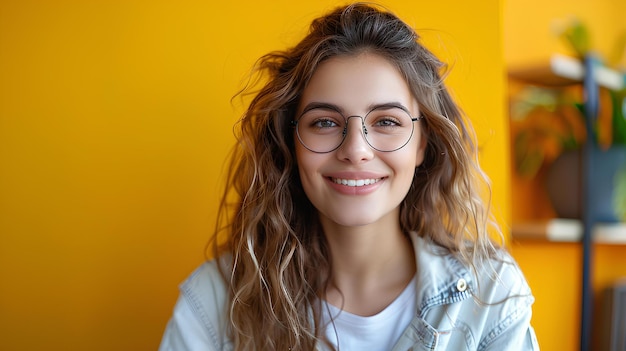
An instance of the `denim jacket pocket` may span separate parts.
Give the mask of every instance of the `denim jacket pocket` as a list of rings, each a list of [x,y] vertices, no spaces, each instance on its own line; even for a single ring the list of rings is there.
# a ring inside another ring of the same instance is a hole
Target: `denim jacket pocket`
[[[437,330],[421,318],[415,318],[410,325],[405,331],[398,342],[391,351],[435,351],[452,350],[456,351],[471,350],[475,348],[473,337],[471,330],[465,323],[457,323],[451,328],[447,330]]]

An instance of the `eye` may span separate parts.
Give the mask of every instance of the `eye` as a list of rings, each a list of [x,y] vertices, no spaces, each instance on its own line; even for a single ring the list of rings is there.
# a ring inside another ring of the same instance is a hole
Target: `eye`
[[[344,121],[343,117],[337,111],[329,111],[321,109],[314,109],[301,116],[299,123],[301,127],[300,131],[302,132],[304,127],[305,129],[312,133],[333,133],[338,130],[340,131],[343,129]]]
[[[313,121],[311,124],[312,127],[320,129],[329,128],[331,128],[339,126],[334,120],[327,118],[320,118],[318,119]]]
[[[368,127],[376,129],[382,133],[394,133],[400,129],[411,128],[412,122],[410,115],[405,110],[395,107],[390,108],[385,106],[373,110],[366,116],[366,123]]]
[[[380,127],[394,127],[399,126],[401,125],[400,121],[396,118],[390,116],[386,116],[384,117],[379,118],[375,121],[374,125]]]
[[[367,120],[367,124],[369,127],[377,129],[381,131],[386,130],[401,128],[405,125],[405,120],[403,120],[402,116],[384,112],[382,113],[378,113],[374,115],[368,116]]]

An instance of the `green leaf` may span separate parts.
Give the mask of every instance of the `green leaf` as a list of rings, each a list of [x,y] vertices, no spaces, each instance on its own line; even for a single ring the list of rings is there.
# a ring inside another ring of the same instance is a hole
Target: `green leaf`
[[[613,137],[613,143],[618,144],[622,144],[626,145],[626,111],[625,113],[626,105],[626,89],[618,92],[611,92],[612,99],[613,103],[613,115],[612,119]]]
[[[586,26],[579,20],[573,20],[570,25],[561,33],[561,37],[567,42],[576,53],[581,58],[585,56],[589,51],[591,46],[590,41],[590,37],[589,32]]]
[[[613,209],[614,207],[615,212],[621,220],[626,222],[626,167],[622,167],[616,174],[614,180]]]

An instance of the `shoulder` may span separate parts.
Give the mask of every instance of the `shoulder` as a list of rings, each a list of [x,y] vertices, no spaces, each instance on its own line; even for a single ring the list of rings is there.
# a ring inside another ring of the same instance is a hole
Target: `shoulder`
[[[511,255],[504,249],[497,250],[490,258],[474,264],[473,266],[465,264],[452,253],[431,241],[413,236],[416,253],[418,276],[418,315],[422,318],[433,328],[440,331],[447,330],[466,331],[457,335],[463,335],[461,344],[466,344],[478,349],[493,349],[510,350],[505,347],[507,340],[517,340],[521,346],[531,344],[534,336],[530,323],[534,299],[529,286],[519,267]],[[454,345],[455,333],[451,333],[448,341]]]
[[[226,268],[225,259],[221,258],[208,261],[199,266],[189,277],[180,284],[181,294],[193,300],[195,304],[206,303],[209,301],[218,305],[222,305],[226,298],[227,286],[225,281],[221,274],[219,264],[224,269]],[[195,301],[198,296],[202,298],[196,302]]]
[[[227,336],[228,326],[227,308],[228,291],[227,284],[220,271],[220,265],[225,270],[227,259],[222,259],[207,261],[200,266],[180,284],[180,295],[176,304],[173,315],[168,324],[162,341],[160,350],[198,350],[202,349],[215,350],[229,349],[229,340]]]
[[[228,285],[219,269],[228,274],[229,270],[229,256],[223,256],[218,259],[214,259],[206,262],[201,265],[184,281],[180,285],[181,298],[186,302],[203,325],[212,328],[217,329],[218,334],[224,334],[224,328],[226,324],[226,313],[228,294]]]
[[[500,249],[495,256],[488,260],[479,263],[474,274],[476,283],[472,286],[476,301],[485,303],[492,315],[498,319],[504,319],[505,323],[512,322],[526,313],[530,314],[531,306],[534,300],[530,287],[520,268],[511,255],[504,249]]]
[[[512,256],[504,249],[499,249],[493,257],[483,262],[479,262],[474,273],[476,283],[474,287],[475,292],[478,298],[487,300],[493,303],[497,303],[510,297],[522,296],[526,296],[529,304],[532,303],[532,296],[530,288],[520,268]]]
[[[414,234],[412,238],[416,254],[418,273],[426,285],[433,288],[432,294],[436,294],[449,286],[455,287],[461,279],[466,283],[467,289],[475,298],[488,304],[496,303],[513,296],[527,296],[532,298],[531,292],[527,282],[522,272],[512,256],[504,249],[499,249],[488,259],[476,263],[472,267],[464,263],[448,250],[429,240],[421,238]]]
[[[535,333],[531,325],[533,297],[532,292],[521,270],[511,255],[502,248],[495,257],[479,265],[475,275],[476,279],[472,291],[474,295],[473,304],[480,309],[483,321],[480,325],[480,336],[476,341],[478,345],[478,349],[503,350],[517,349],[521,350],[533,350],[538,349]],[[519,345],[516,349],[511,345]]]

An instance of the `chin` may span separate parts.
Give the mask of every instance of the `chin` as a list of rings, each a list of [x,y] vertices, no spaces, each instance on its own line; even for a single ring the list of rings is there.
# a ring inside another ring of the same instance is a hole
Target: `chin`
[[[375,217],[371,215],[363,215],[363,212],[358,215],[354,216],[326,216],[327,220],[331,223],[343,227],[361,227],[376,223],[380,218]]]

